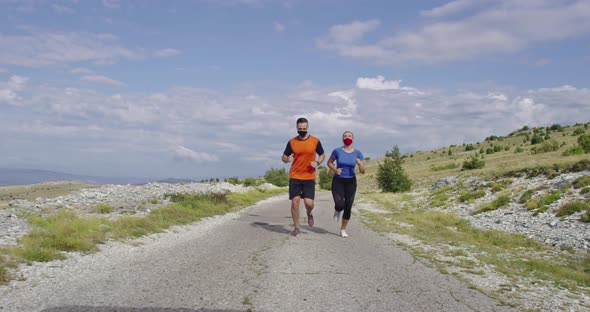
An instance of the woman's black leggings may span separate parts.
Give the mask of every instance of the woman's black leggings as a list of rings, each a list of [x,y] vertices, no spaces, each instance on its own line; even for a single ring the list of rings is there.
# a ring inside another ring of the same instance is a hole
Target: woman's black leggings
[[[357,187],[356,177],[348,178],[338,178],[334,177],[332,181],[332,186],[331,188],[333,197],[335,204],[335,210],[341,212],[339,211],[344,211],[342,218],[346,220],[350,220],[351,215],[351,211],[355,196]]]

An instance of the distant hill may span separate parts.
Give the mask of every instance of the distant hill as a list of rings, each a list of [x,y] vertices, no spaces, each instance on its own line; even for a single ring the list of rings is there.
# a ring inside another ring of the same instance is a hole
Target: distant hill
[[[144,178],[122,178],[104,177],[81,175],[44,170],[30,169],[22,169],[0,168],[0,186],[19,185],[24,185],[31,184],[54,181],[73,181],[92,184],[141,184],[149,182],[151,180]]]

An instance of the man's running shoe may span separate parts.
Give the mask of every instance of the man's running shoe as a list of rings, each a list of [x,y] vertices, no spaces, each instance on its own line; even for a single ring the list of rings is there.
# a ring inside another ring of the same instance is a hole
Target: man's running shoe
[[[337,211],[335,211],[334,215],[334,219],[337,223],[340,219],[340,216],[341,212]]]
[[[300,232],[299,228],[295,228],[292,232],[291,235],[295,237],[299,235],[300,233]]]
[[[341,229],[340,232],[341,237],[346,238],[348,237],[348,235],[344,229]]]
[[[313,215],[309,214],[308,217],[308,224],[311,228],[314,224],[314,219]]]

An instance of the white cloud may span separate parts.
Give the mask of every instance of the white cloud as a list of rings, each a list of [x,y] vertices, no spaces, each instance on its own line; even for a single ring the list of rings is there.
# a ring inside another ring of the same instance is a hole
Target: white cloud
[[[90,82],[97,84],[109,86],[114,87],[122,87],[126,85],[122,82],[118,81],[105,76],[97,75],[85,75],[80,78],[80,80]]]
[[[29,78],[20,76],[12,75],[8,81],[4,82],[0,82],[0,104],[19,105],[22,100],[22,96],[19,96],[18,92],[23,90]]]
[[[275,21],[273,26],[274,26],[275,33],[276,32],[284,32],[286,28],[284,24]]]
[[[262,88],[242,89],[235,94],[195,88],[173,88],[157,93],[140,93],[123,89],[116,94],[85,89],[36,86],[22,77],[16,77],[0,82],[0,90],[11,90],[0,95],[2,105],[10,101],[19,108],[0,105],[0,115],[7,121],[0,124],[0,131],[17,142],[34,142],[55,147],[39,155],[46,161],[63,162],[64,155],[81,158],[96,157],[79,152],[109,149],[113,152],[91,160],[108,175],[126,174],[119,170],[146,170],[163,175],[221,176],[262,175],[269,167],[281,167],[280,155],[288,139],[296,136],[295,119],[303,115],[310,120],[310,133],[321,139],[325,150],[329,152],[341,143],[341,134],[345,129],[355,132],[356,146],[368,156],[380,157],[396,143],[403,152],[478,141],[488,136],[506,134],[525,125],[533,126],[586,122],[590,112],[590,90],[569,85],[527,90],[488,89],[484,92],[440,90],[420,90],[420,94],[403,91],[404,85],[392,90],[386,79],[377,77],[366,80],[368,88],[359,88],[353,80],[349,88],[323,87],[317,84],[293,85],[290,89],[270,94]],[[12,146],[7,157],[22,155],[27,147]],[[119,164],[113,170],[106,163]]]
[[[220,161],[218,157],[214,155],[202,152],[196,152],[190,149],[183,146],[176,146],[173,150],[174,158],[178,160],[184,161],[201,162],[215,162]]]
[[[102,0],[102,3],[104,7],[111,9],[115,9],[120,8],[121,4],[121,1],[119,0]]]
[[[358,78],[356,84],[357,88],[362,89],[366,89],[379,91],[388,90],[398,90],[406,92],[409,95],[421,95],[425,93],[415,88],[409,87],[400,87],[401,80],[387,80],[382,76],[378,76],[374,78],[362,77]]]
[[[72,14],[76,13],[76,11],[75,9],[62,5],[53,3],[51,6],[54,11],[61,14]]]
[[[67,63],[75,63],[87,61],[91,61],[108,63],[123,59],[128,60],[138,60],[143,58],[143,52],[136,50],[128,49],[117,43],[117,39],[114,35],[108,34],[80,33],[48,33],[38,32],[27,35],[12,36],[0,34],[0,64],[15,65],[29,67],[37,67]]]
[[[501,93],[488,93],[488,98],[501,101],[507,101],[507,96],[505,94]]]
[[[537,91],[544,92],[548,91],[550,92],[554,92],[571,91],[575,91],[578,89],[574,87],[569,85],[563,85],[563,86],[552,88],[541,88]],[[533,92],[535,91],[531,91],[529,92]]]
[[[87,74],[92,74],[95,73],[91,70],[86,68],[80,67],[69,70],[71,71],[70,72],[70,73],[77,74],[84,74],[89,75]]]
[[[162,49],[155,52],[155,56],[160,57],[168,57],[175,56],[181,54],[181,51],[175,49],[169,48],[165,48],[167,49]]]
[[[355,21],[349,24],[332,26],[326,35],[317,41],[318,47],[333,51],[342,56],[362,59],[381,64],[394,64],[411,62],[422,63],[436,63],[471,59],[488,55],[499,55],[515,53],[535,44],[564,40],[590,34],[590,1],[486,1],[477,4],[485,6],[468,15],[459,17],[454,20],[436,21],[428,21],[418,29],[402,31],[384,36],[371,42],[365,34],[377,30],[381,23],[375,20],[363,21]],[[472,3],[467,1],[456,1],[449,4],[453,6],[439,8],[424,14],[431,15],[444,16],[453,12],[467,8]]]
[[[450,15],[459,13],[482,4],[487,0],[480,0],[476,1],[472,0],[455,0],[438,7],[428,10],[422,11],[421,15],[428,17],[442,17]]]
[[[401,80],[392,80],[386,81],[383,76],[378,76],[374,78],[369,78],[361,77],[357,79],[356,86],[361,89],[382,90],[396,90],[400,89]]]

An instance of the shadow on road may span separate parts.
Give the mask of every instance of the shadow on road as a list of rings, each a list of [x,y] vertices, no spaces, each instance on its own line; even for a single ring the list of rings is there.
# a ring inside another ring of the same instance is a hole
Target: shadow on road
[[[249,310],[233,310],[211,309],[198,309],[172,308],[151,307],[145,308],[122,307],[108,306],[99,306],[95,307],[91,306],[64,306],[62,307],[55,307],[42,310],[42,312],[243,312]]]
[[[292,230],[285,228],[285,226],[284,225],[276,224],[271,224],[263,222],[252,222],[251,225],[258,228],[262,228],[269,231],[279,233],[286,234],[290,234]]]
[[[273,232],[284,234],[291,234],[292,228],[284,225],[278,224],[271,224],[263,222],[253,222],[250,224],[254,227],[261,228]],[[333,233],[326,230],[320,227],[314,226],[316,227],[302,226],[302,228],[306,231],[312,232],[318,234],[330,234],[334,235],[339,236],[337,233]],[[306,232],[301,232],[304,233]]]

